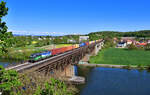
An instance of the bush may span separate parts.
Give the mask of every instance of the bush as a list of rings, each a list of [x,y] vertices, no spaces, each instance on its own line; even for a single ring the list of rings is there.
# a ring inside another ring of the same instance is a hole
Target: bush
[[[16,89],[21,85],[21,84],[20,80],[19,82],[18,73],[16,71],[12,70],[7,70],[7,71],[2,67],[0,67],[0,92],[2,92],[2,95],[11,95],[9,94],[14,95],[14,91],[11,90]]]
[[[131,50],[137,50],[137,47],[133,44],[129,45],[128,44],[128,49]]]
[[[145,67],[141,64],[138,64],[137,68],[138,66],[138,68],[143,70],[144,68]]]
[[[64,82],[51,77],[50,79],[50,76],[46,76],[43,74],[35,72],[34,73],[32,72],[27,72],[21,75],[20,76],[20,80],[22,81],[22,85],[19,89],[19,93],[22,95],[72,95],[73,91],[74,90],[69,89],[67,85]]]
[[[122,67],[125,69],[131,70],[131,68],[132,68],[130,64],[127,64],[129,65]]]
[[[44,74],[36,73],[38,72],[31,73],[33,72],[27,72],[22,74],[18,74],[16,71],[12,70],[6,70],[2,67],[0,67],[0,92],[2,92],[2,95],[71,95],[75,93],[76,91],[74,89],[68,88],[68,86],[63,82],[59,80],[52,78],[49,77],[51,76],[45,76]]]
[[[147,65],[147,70],[150,70],[150,65]]]
[[[150,50],[150,44],[148,44],[145,46],[145,50]]]

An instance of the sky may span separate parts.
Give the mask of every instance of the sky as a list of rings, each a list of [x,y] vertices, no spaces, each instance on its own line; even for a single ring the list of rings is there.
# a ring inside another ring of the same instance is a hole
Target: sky
[[[87,34],[91,32],[102,31],[120,31],[124,32],[129,31],[146,30],[150,29],[150,0],[3,0],[7,2],[7,7],[9,8],[8,15],[2,19],[6,22],[9,29],[9,31],[13,31],[13,34],[40,35],[57,35],[78,34]]]

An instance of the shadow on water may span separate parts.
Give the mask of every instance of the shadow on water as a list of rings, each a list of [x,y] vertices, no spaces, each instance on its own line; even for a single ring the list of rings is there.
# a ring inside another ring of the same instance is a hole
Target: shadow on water
[[[88,77],[88,75],[94,67],[90,67],[86,66],[88,67],[83,66],[79,66],[77,67],[78,69],[78,76],[82,76],[86,78]],[[79,93],[75,94],[77,95],[80,95],[82,89],[85,88],[85,87],[87,83],[87,79],[85,83],[86,84],[76,85],[76,87],[80,90]]]
[[[90,69],[86,71],[85,68],[80,68],[79,66],[80,70],[79,72],[83,72],[78,74],[80,75],[84,75],[86,77],[87,83],[83,85],[79,85],[78,87],[81,91],[80,90],[80,95],[150,95],[150,72],[149,72],[145,70],[134,70],[136,69],[130,70],[125,69],[111,68],[104,68],[100,67],[92,68],[87,68]]]

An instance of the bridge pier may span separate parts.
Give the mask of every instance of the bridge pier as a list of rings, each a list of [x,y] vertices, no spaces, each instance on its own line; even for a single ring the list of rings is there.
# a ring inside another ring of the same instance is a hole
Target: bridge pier
[[[98,53],[102,48],[104,44],[104,42],[102,42],[97,44],[96,43],[94,51],[90,54],[94,55],[97,55]]]
[[[69,64],[69,65],[65,67],[63,71],[61,72],[61,76],[70,77],[75,76],[74,67],[73,65]]]
[[[61,74],[64,78],[65,76],[65,81],[73,84],[84,84],[85,82],[85,78],[80,76],[77,76],[77,67],[74,65],[68,65]]]

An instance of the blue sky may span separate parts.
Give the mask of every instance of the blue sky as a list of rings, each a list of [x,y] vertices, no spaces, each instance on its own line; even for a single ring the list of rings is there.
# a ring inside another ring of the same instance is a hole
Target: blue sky
[[[121,31],[125,32],[126,31],[145,30],[150,29],[150,8],[149,3],[150,5],[150,0],[3,0],[7,2],[7,6],[9,7],[9,11],[7,16],[3,19],[7,22],[7,25],[11,31],[15,34],[20,34],[43,35],[47,34],[52,35],[76,34],[86,34],[92,32],[108,30]]]

